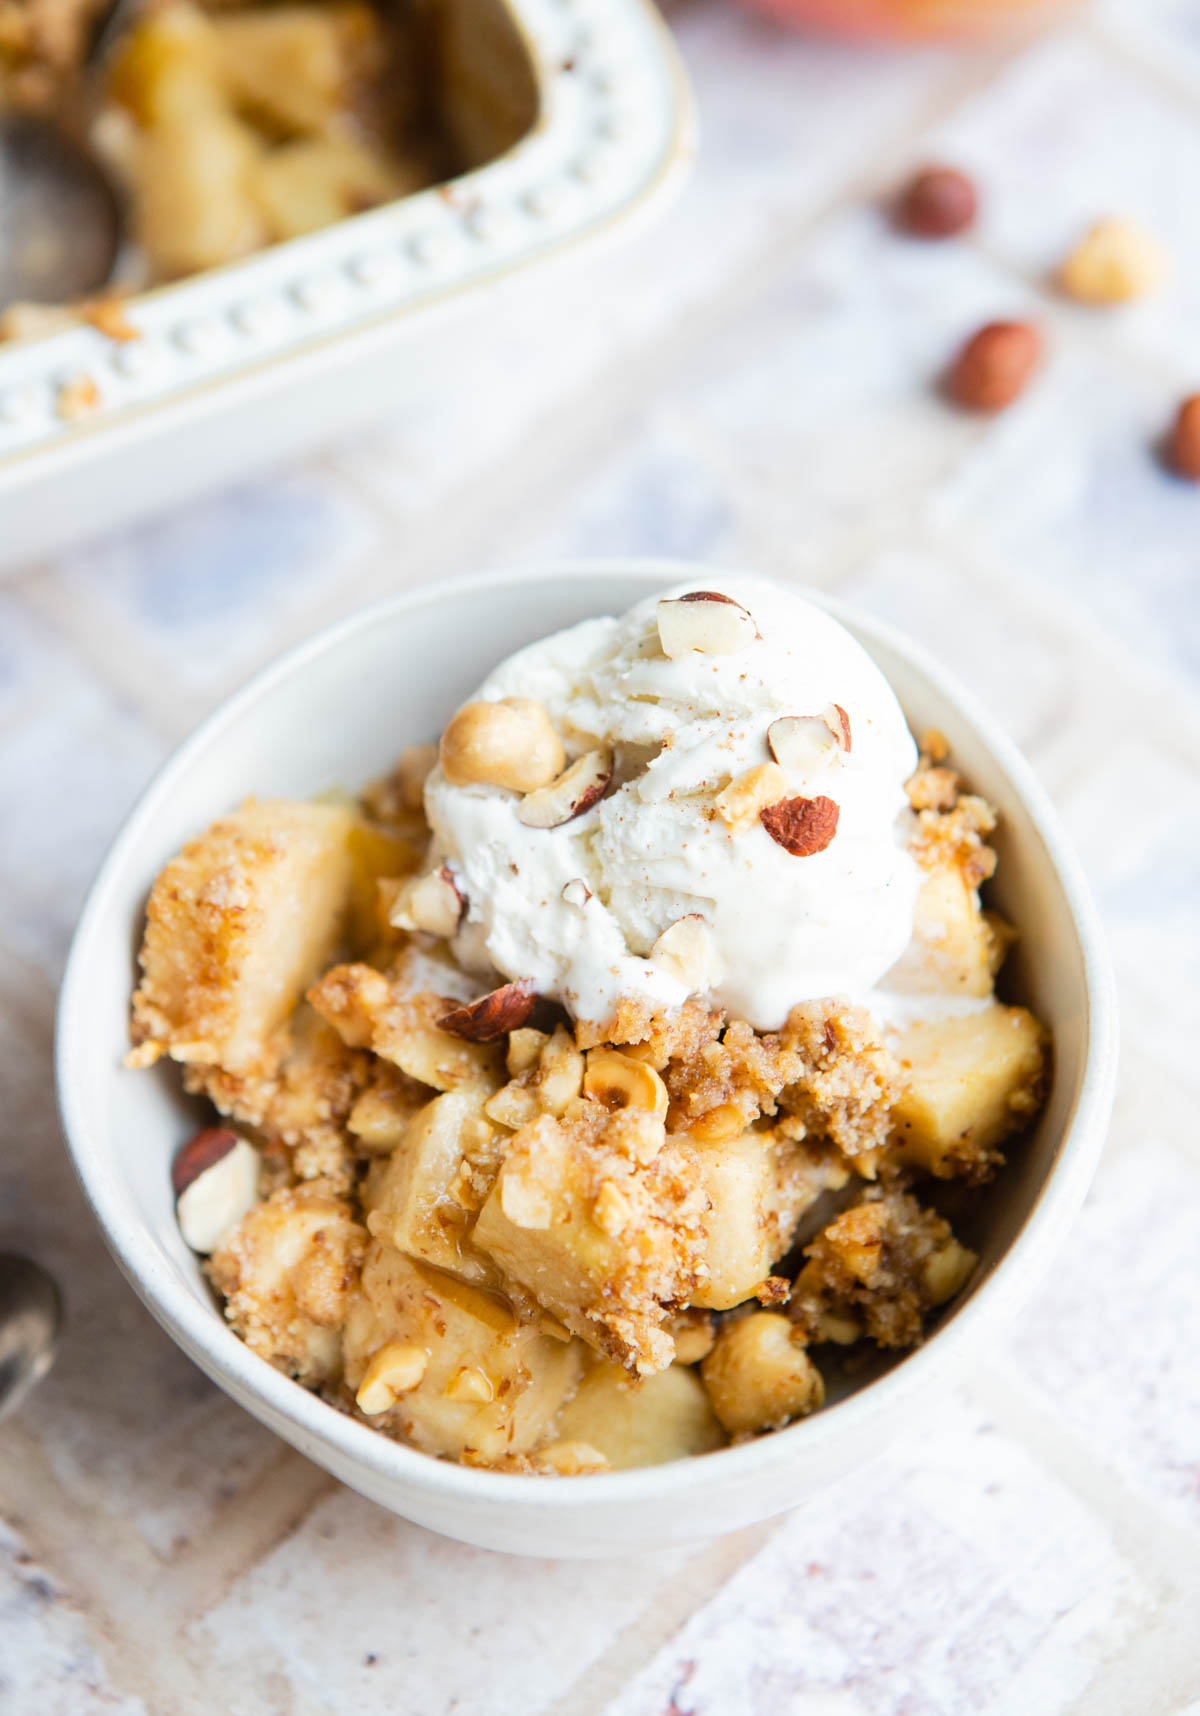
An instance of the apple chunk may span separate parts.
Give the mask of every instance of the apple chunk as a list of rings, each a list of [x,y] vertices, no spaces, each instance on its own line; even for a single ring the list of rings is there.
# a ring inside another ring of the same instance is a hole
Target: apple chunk
[[[291,1015],[304,990],[333,955],[350,905],[354,869],[348,840],[356,820],[349,811],[328,805],[277,801],[248,804],[214,824],[167,864],[152,889],[141,953],[142,980],[133,1002],[133,1036],[180,1061],[215,1064],[232,1073],[261,1067],[278,1045],[272,1040]]]
[[[674,1356],[674,1343],[663,1327],[668,1307],[687,1302],[704,1271],[698,1252],[698,1218],[706,1200],[692,1177],[686,1156],[672,1145],[662,1146],[662,1119],[625,1109],[612,1118],[599,1103],[585,1103],[591,1114],[571,1123],[544,1114],[512,1136],[498,1178],[477,1219],[473,1243],[572,1332],[644,1376],[666,1368]],[[653,1145],[653,1160],[637,1162],[626,1150]]]
[[[701,1382],[692,1370],[677,1365],[637,1383],[619,1365],[599,1360],[590,1369],[563,1414],[556,1434],[566,1442],[581,1442],[601,1453],[614,1470],[663,1464],[719,1447],[726,1441]]]
[[[1046,1031],[1027,1009],[997,1003],[965,1016],[915,1024],[901,1034],[896,1049],[905,1083],[893,1110],[896,1153],[900,1160],[942,1177],[984,1178],[999,1157],[999,1145],[1033,1116],[1040,1102],[1048,1051]]]
[[[680,1141],[689,1158],[689,1171],[707,1198],[709,1208],[699,1219],[703,1237],[701,1252],[707,1276],[692,1293],[691,1305],[716,1310],[727,1310],[753,1296],[776,1262],[788,1249],[800,1215],[824,1189],[830,1175],[809,1164],[802,1149],[781,1147],[768,1136],[749,1130],[738,1138],[715,1144],[695,1144],[690,1140]]]
[[[982,912],[977,890],[969,886],[960,868],[943,865],[928,875],[919,892],[914,918],[913,939],[908,949],[884,980],[884,986],[905,994],[947,993],[981,999],[991,996],[994,973],[1005,945],[993,922]]]
[[[452,1091],[434,1098],[409,1121],[402,1142],[392,1152],[371,1202],[367,1225],[374,1236],[387,1240],[406,1253],[470,1280],[486,1280],[493,1271],[470,1247],[468,1233],[473,1218],[470,1207],[456,1193],[466,1156],[485,1152],[495,1130],[483,1116],[478,1097]]]
[[[580,1372],[583,1348],[519,1320],[507,1299],[406,1257],[389,1244],[374,1239],[368,1247],[362,1275],[362,1290],[347,1319],[344,1338],[345,1377],[350,1389],[360,1390],[375,1356],[388,1346],[412,1347],[428,1356],[415,1385],[398,1394],[393,1406],[381,1415],[371,1401],[372,1423],[431,1454],[493,1462],[506,1455],[527,1453],[544,1439]]]

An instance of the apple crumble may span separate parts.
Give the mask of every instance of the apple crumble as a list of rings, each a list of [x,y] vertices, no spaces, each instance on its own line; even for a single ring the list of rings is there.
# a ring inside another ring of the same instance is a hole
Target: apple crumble
[[[420,15],[411,8],[378,8],[357,0],[144,0],[98,67],[87,68],[91,35],[108,9],[100,0],[0,0],[0,109],[56,114],[71,133],[84,135],[126,197],[132,240],[128,285],[141,287],[206,270],[436,183],[458,165],[429,104],[431,51]],[[25,337],[53,330],[72,319],[63,307],[16,305],[0,316],[0,337]]]
[[[377,1430],[436,1456],[518,1473],[583,1474],[671,1460],[779,1427],[821,1408],[828,1384],[873,1348],[913,1348],[970,1279],[977,1257],[952,1226],[986,1211],[987,1186],[1042,1105],[1050,1057],[1046,1031],[1028,1010],[996,998],[995,979],[1016,932],[980,901],[995,865],[993,809],[966,789],[937,734],[917,753],[878,669],[827,616],[812,647],[844,693],[817,717],[789,702],[817,672],[790,628],[817,628],[806,603],[732,580],[720,592],[687,592],[635,608],[620,633],[563,634],[572,699],[523,651],[517,680],[538,696],[507,696],[503,675],[453,717],[438,748],[412,748],[356,801],[246,803],[194,839],[162,871],[150,898],[132,1019],[135,1067],[168,1057],[219,1117],[181,1148],[172,1167],[182,1235],[205,1262],[231,1327],[263,1359]],[[655,744],[620,729],[603,684],[624,638],[623,695],[659,698],[628,718],[658,725]],[[637,824],[643,887],[622,904],[624,856],[601,857]],[[831,922],[845,944],[871,913],[870,934],[826,993]],[[767,928],[737,917],[726,941],[724,859]],[[866,856],[817,868],[842,840],[877,846],[869,901],[859,892]],[[707,721],[726,733],[687,779],[681,755]],[[783,627],[789,640],[774,668],[764,652]],[[620,912],[658,915],[614,935]],[[679,805],[649,779],[663,767]],[[652,871],[660,841],[671,887]]]

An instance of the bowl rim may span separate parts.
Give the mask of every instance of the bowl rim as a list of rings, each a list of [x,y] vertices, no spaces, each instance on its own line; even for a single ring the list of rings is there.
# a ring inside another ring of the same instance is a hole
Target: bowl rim
[[[855,629],[869,650],[877,643],[892,649],[953,703],[1017,793],[1057,878],[1082,959],[1085,989],[1083,1069],[1075,1105],[1034,1201],[1006,1252],[953,1317],[891,1370],[824,1411],[751,1441],[657,1466],[564,1478],[476,1469],[426,1454],[345,1415],[259,1358],[170,1269],[128,1205],[98,1128],[92,1126],[79,1051],[88,1022],[86,979],[93,941],[113,909],[109,902],[153,822],[159,804],[188,773],[193,759],[316,658],[339,650],[381,622],[456,597],[514,589],[549,580],[631,576],[645,583],[646,593],[693,576],[734,575],[734,569],[670,559],[595,557],[504,568],[416,586],[356,610],[288,649],[216,706],[166,758],[121,826],[97,870],[76,925],[61,986],[55,1026],[55,1081],[62,1128],[76,1175],[113,1257],[147,1309],[192,1359],[249,1411],[257,1400],[270,1412],[270,1426],[313,1458],[326,1447],[382,1484],[428,1495],[540,1512],[564,1507],[590,1514],[732,1484],[808,1459],[914,1404],[953,1368],[955,1356],[1016,1309],[1034,1286],[1082,1203],[1104,1143],[1117,1075],[1117,1013],[1112,966],[1089,887],[1045,790],[998,722],[925,651],[896,628],[821,591],[788,582],[788,587]]]

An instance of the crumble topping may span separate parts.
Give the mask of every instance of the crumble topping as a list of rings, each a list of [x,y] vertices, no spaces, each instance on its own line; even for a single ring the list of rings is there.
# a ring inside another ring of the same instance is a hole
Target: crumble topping
[[[666,1011],[623,999],[606,1021],[574,1021],[544,1004],[490,1041],[444,1027],[479,1010],[442,937],[396,927],[397,905],[421,864],[420,783],[429,767],[428,748],[409,755],[356,804],[250,803],[189,844],[163,871],[151,897],[132,1018],[136,1065],[164,1055],[181,1062],[185,1089],[207,1097],[261,1154],[260,1201],[222,1235],[206,1267],[232,1327],[258,1353],[344,1411],[438,1456],[509,1471],[574,1474],[684,1456],[774,1427],[822,1405],[826,1373],[868,1344],[910,1348],[969,1278],[976,1260],[924,1195],[940,1179],[978,1186],[1001,1168],[1009,1141],[1036,1116],[1045,1090],[1049,1041],[1032,1014],[994,1000],[992,980],[1014,932],[980,907],[978,884],[992,873],[994,813],[930,747],[908,785],[912,848],[931,883],[917,909],[941,914],[926,931],[975,1004],[946,1018],[887,1029],[866,1008],[831,999],[796,1006],[779,1031],[760,1031],[695,997]]]

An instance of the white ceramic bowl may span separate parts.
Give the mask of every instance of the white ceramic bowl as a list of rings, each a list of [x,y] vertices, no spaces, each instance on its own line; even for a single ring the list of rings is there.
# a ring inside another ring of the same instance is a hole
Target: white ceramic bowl
[[[186,838],[250,793],[309,795],[333,785],[355,785],[386,768],[404,744],[430,737],[497,660],[521,644],[592,614],[621,611],[652,588],[689,576],[711,581],[712,570],[642,562],[564,566],[420,589],[354,615],[287,655],[214,713],[169,762],[136,808],[98,874],[77,931],[61,996],[57,1046],[59,1104],[77,1171],[116,1258],[149,1309],[195,1361],[252,1414],[346,1483],[401,1515],[460,1540],[507,1551],[563,1557],[625,1552],[731,1530],[783,1510],[887,1445],[902,1422],[979,1355],[1043,1270],[1085,1194],[1109,1119],[1116,1055],[1115,1011],[1108,962],[1085,887],[1044,793],[1015,749],[965,691],[892,630],[816,596],[863,641],[892,682],[914,728],[942,728],[970,781],[1002,812],[997,900],[1021,927],[1012,985],[1052,1027],[1055,1043],[1054,1088],[1039,1127],[987,1193],[976,1242],[983,1257],[970,1289],[924,1346],[807,1421],[745,1445],[664,1467],[582,1478],[531,1478],[460,1468],[401,1446],[337,1412],[267,1365],[229,1332],[176,1228],[168,1168],[175,1149],[195,1124],[195,1105],[181,1100],[173,1070],[124,1071],[128,1008],[145,899],[157,871]]]

